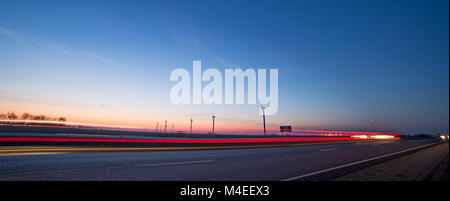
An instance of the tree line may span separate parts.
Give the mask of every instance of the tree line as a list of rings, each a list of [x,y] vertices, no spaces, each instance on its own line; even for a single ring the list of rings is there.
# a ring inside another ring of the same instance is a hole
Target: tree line
[[[55,118],[56,117],[51,117],[44,115],[34,115],[27,112],[23,113],[20,117],[18,116],[13,112],[8,112],[5,114],[0,114],[0,119],[17,120],[17,119],[26,120],[30,120],[55,121],[65,122],[67,118],[63,117],[59,117]]]

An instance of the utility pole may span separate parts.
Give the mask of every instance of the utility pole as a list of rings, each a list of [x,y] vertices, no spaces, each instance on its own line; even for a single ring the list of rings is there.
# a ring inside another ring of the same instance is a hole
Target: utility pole
[[[215,118],[217,116],[213,115],[212,116],[213,121],[212,130],[212,134],[214,134]]]
[[[191,117],[190,122],[190,134],[192,134],[192,127],[193,119]]]
[[[165,128],[164,132],[167,132],[167,120],[165,120]]]
[[[172,133],[174,133],[174,124],[172,124]]]
[[[157,122],[156,128],[156,132],[158,132],[158,130],[159,122]]]
[[[263,112],[263,119],[264,131],[264,135],[266,135],[266,130],[265,115],[265,111],[264,111],[266,107],[265,108],[262,104],[261,108]]]

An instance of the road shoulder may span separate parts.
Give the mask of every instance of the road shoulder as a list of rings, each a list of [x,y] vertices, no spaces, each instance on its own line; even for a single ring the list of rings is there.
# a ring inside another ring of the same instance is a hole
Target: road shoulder
[[[378,164],[370,167],[368,167],[334,179],[336,181],[411,181],[435,181],[448,180],[448,169],[449,147],[449,143],[443,143],[414,153]]]

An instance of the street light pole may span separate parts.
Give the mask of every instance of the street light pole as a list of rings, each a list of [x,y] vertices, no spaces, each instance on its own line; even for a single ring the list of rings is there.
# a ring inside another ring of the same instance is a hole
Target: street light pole
[[[166,134],[167,130],[167,120],[165,120],[165,129],[164,131]]]
[[[372,128],[374,133],[376,131],[375,127],[374,120],[371,120]]]
[[[213,123],[212,130],[212,134],[214,134],[215,118],[217,116],[213,115],[212,114]]]

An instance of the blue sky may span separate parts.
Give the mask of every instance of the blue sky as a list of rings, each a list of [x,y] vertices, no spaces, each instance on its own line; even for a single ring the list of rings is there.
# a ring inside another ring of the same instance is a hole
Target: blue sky
[[[204,68],[279,68],[279,112],[267,119],[273,129],[282,124],[291,124],[298,128],[370,129],[370,120],[374,120],[378,129],[401,131],[406,133],[427,132],[449,132],[449,2],[444,0],[422,1],[335,1],[114,1],[0,1],[0,112],[12,111],[41,113],[67,116],[69,120],[101,123],[131,125],[153,128],[156,123],[169,119],[182,129],[188,126],[188,119],[193,116],[201,124],[209,125],[211,113],[215,113],[225,126],[261,127],[256,105],[172,105],[169,100],[170,88],[175,84],[169,81],[170,72],[176,68],[192,69],[192,60],[202,60]]]

